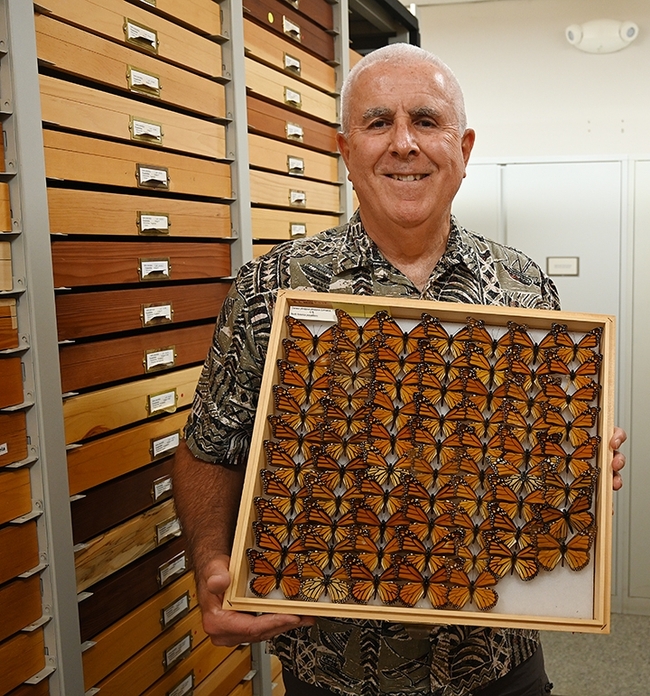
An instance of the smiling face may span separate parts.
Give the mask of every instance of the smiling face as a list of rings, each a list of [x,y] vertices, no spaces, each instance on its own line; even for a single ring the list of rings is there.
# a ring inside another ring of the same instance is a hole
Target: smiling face
[[[411,60],[395,63],[382,61],[371,64],[358,74],[348,99],[348,129],[345,135],[339,133],[338,144],[360,202],[361,216],[367,231],[375,240],[398,230],[422,230],[435,234],[446,227],[448,233],[451,204],[465,174],[465,169],[474,141],[474,132],[470,130],[460,133],[457,114],[451,94],[449,77],[433,64],[420,60]]]

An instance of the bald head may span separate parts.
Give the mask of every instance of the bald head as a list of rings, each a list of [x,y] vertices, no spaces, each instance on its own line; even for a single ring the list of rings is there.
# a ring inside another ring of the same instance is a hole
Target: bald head
[[[344,135],[349,134],[350,120],[350,103],[354,98],[357,79],[363,72],[380,63],[389,64],[396,67],[421,63],[423,70],[430,70],[438,73],[443,77],[445,92],[457,115],[458,123],[458,128],[461,134],[466,131],[466,118],[464,100],[460,85],[454,74],[446,64],[432,53],[413,45],[402,43],[396,43],[380,48],[365,56],[350,72],[344,82],[341,91],[341,130]]]

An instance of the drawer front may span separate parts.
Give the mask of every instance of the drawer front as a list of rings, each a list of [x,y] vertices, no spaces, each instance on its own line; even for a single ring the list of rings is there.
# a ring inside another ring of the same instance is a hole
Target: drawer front
[[[45,664],[44,641],[42,628],[29,633],[20,633],[0,645],[0,664],[2,668],[0,672],[0,694],[6,694],[12,689],[19,686],[23,682],[36,674],[44,668]]]
[[[176,154],[148,149],[133,145],[110,142],[56,131],[43,130],[47,177],[66,180],[160,191],[166,191],[223,198],[229,198],[231,194],[229,166],[225,164]]]
[[[282,4],[286,5],[296,10],[302,15],[329,31],[334,29],[332,5],[326,0],[283,0]]]
[[[21,525],[11,525],[0,529],[0,584],[34,568],[39,564],[38,544],[37,537],[36,522],[32,521]]]
[[[11,211],[9,195],[9,187],[7,183],[0,183],[0,231],[12,231],[12,226]]]
[[[159,457],[171,456],[180,442],[181,432],[189,415],[186,409],[163,418],[115,433],[71,449],[67,452],[67,458],[70,495],[74,495],[146,466]]]
[[[230,282],[162,287],[140,288],[133,290],[106,291],[90,293],[64,294],[56,296],[57,325],[60,340],[94,336],[122,331],[153,328],[165,324],[216,318],[230,286]]]
[[[60,357],[62,388],[64,392],[73,391],[110,382],[166,370],[204,361],[211,343],[214,326],[212,322],[202,325],[128,337],[78,344],[67,344],[60,347]]]
[[[16,300],[12,298],[0,298],[0,350],[9,349],[17,347],[19,342],[18,337],[16,310]]]
[[[0,413],[0,467],[20,461],[26,458],[28,453],[26,427],[26,417],[24,412],[15,412],[13,413]]]
[[[18,357],[0,357],[0,383],[3,387],[0,391],[0,408],[17,405],[23,403],[23,383],[21,359]]]
[[[258,21],[261,25],[279,35],[288,38],[325,61],[335,61],[334,40],[333,35],[292,8],[286,3],[279,0],[244,0],[244,14]]]
[[[169,457],[163,460],[89,490],[84,496],[71,502],[73,540],[75,544],[85,542],[132,517],[141,513],[172,496],[172,480],[171,476],[173,457]]]
[[[247,681],[249,682],[244,682],[238,685],[228,696],[254,696],[253,685],[252,681]],[[276,695],[276,693],[272,691],[272,696],[283,696],[284,691],[281,695]]]
[[[93,34],[44,15],[35,15],[38,58],[62,71],[87,78],[123,91],[146,96],[164,103],[209,116],[216,115],[225,116],[225,94],[223,86],[209,79]]]
[[[340,224],[340,219],[336,216],[290,211],[282,211],[255,207],[252,211],[252,230],[254,239],[263,239],[284,240],[301,238],[314,235],[320,232]]]
[[[77,593],[82,591],[112,574],[181,533],[180,524],[175,512],[172,500],[168,500],[153,508],[89,541],[75,555]]]
[[[338,182],[338,157],[315,152],[298,146],[249,133],[249,159],[251,166],[269,169],[285,174],[290,174],[298,179],[304,177],[334,183]]]
[[[230,207],[225,204],[173,199],[145,199],[141,196],[116,194],[99,191],[88,191],[58,188],[48,188],[48,196],[50,229],[53,233],[120,236],[125,235],[152,237],[200,237],[227,238],[231,236],[230,217]]]
[[[176,280],[204,280],[230,276],[230,246],[226,243],[159,242],[154,240],[137,242],[125,241],[110,242],[96,241],[55,240],[52,244],[52,255],[55,287],[75,287],[129,283],[155,283]]]
[[[338,123],[337,107],[335,98],[250,58],[246,58],[246,86],[253,93],[272,100],[291,109],[316,117],[330,124]]]
[[[79,603],[79,611],[81,635],[82,642],[91,639],[152,597],[161,589],[185,574],[189,568],[189,562],[185,550],[185,541],[182,537],[172,540],[88,589],[92,594]]]
[[[244,19],[244,28],[245,50],[250,56],[267,63],[291,76],[300,78],[318,88],[330,93],[336,93],[336,74],[335,69],[302,49],[293,41],[269,31],[252,21]]]
[[[136,49],[150,55],[155,55],[178,65],[183,66],[212,77],[220,77],[222,69],[221,51],[217,44],[177,24],[123,0],[46,0],[38,4],[49,14],[86,28],[95,33]]]
[[[23,629],[38,619],[42,615],[41,603],[40,580],[39,575],[35,575],[30,578],[24,579],[17,579],[6,585],[0,587],[0,606],[2,610],[0,614],[0,641]]]
[[[24,468],[13,471],[0,471],[0,525],[31,512],[32,508],[31,491],[29,470]]]
[[[0,241],[0,291],[7,291],[12,290],[13,286],[11,251],[11,242]]]
[[[174,411],[191,403],[197,381],[202,367],[196,366],[172,373],[135,381],[125,384],[67,398],[63,405],[66,440],[68,444],[107,432],[123,426]]]
[[[49,696],[50,693],[49,688],[49,680],[47,679],[35,685],[27,684],[23,684],[8,694],[8,696]]]
[[[141,0],[142,6],[181,24],[189,26],[194,30],[207,36],[217,36],[221,34],[221,27],[220,6],[213,0],[183,0],[182,4],[174,0],[156,0],[152,3],[148,0]]]
[[[304,116],[295,111],[270,104],[249,96],[247,102],[248,127],[251,131],[294,143],[298,143],[327,153],[337,154],[336,134],[337,129]]]
[[[179,579],[165,588],[104,631],[94,639],[95,645],[82,653],[85,689],[88,689],[96,684],[166,630],[178,622],[197,605],[196,590],[192,574],[187,573]]]
[[[81,132],[135,142],[144,145],[214,158],[223,158],[225,153],[225,131],[224,126],[196,117],[179,114],[173,111],[63,80],[41,74],[40,85],[42,115],[43,121]]]
[[[354,67],[363,57],[363,55],[352,49],[349,49],[349,54],[350,68]]]
[[[248,673],[252,669],[252,664],[250,646],[242,646],[233,651],[227,658],[194,689],[193,696],[211,696],[214,694],[230,694]]]
[[[296,180],[289,177],[258,171],[250,170],[251,199],[253,203],[263,205],[280,205],[297,209],[303,209],[318,210],[337,214],[340,209],[340,186],[303,180]]]

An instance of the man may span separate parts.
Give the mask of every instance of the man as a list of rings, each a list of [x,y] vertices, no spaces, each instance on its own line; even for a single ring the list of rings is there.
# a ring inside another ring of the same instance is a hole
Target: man
[[[398,43],[370,54],[353,69],[342,91],[342,130],[337,141],[360,201],[360,209],[348,224],[309,239],[286,243],[242,269],[223,308],[186,431],[187,441],[178,450],[175,471],[175,498],[193,559],[205,629],[217,645],[274,639],[273,648],[283,662],[288,696],[319,696],[331,693],[370,696],[540,694],[548,692],[537,632],[448,626],[427,627],[371,621],[319,619],[282,615],[255,616],[221,609],[222,594],[230,582],[227,567],[268,338],[276,290],[281,287],[552,309],[560,308],[553,284],[532,261],[519,252],[463,230],[451,216],[451,203],[462,181],[475,138],[474,131],[466,128],[462,92],[452,72],[429,52]],[[614,453],[614,488],[619,488],[623,456]],[[625,439],[625,433],[617,428],[610,444],[615,451]]]

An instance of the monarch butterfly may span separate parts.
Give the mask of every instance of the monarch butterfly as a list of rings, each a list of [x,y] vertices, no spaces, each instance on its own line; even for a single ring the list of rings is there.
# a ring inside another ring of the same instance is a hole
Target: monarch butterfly
[[[541,433],[537,434],[537,443],[530,449],[525,449],[521,443],[507,426],[502,426],[486,445],[486,456],[493,460],[503,458],[520,469],[530,465],[536,466],[547,460],[557,465],[567,454],[558,443],[558,437]]]
[[[305,553],[306,547],[301,539],[296,539],[288,545],[282,544],[276,536],[270,530],[268,526],[258,522],[254,522],[254,531],[257,545],[264,551],[265,558],[275,567],[294,561],[298,555]]]
[[[475,515],[483,515],[487,510],[488,499],[484,496],[478,494],[472,487],[465,483],[463,477],[457,479],[443,486],[437,494],[438,500],[447,501],[454,507],[465,512],[471,517]]]
[[[537,434],[541,431],[545,431],[551,434],[558,434],[561,442],[567,437],[574,447],[581,444],[589,439],[589,430],[595,426],[600,409],[596,407],[589,407],[571,421],[565,421],[558,408],[543,402],[541,416],[532,424],[530,436],[532,442],[536,440]]]
[[[370,443],[375,448],[385,457],[394,454],[400,457],[413,448],[413,444],[411,440],[412,434],[412,428],[408,425],[403,426],[400,430],[395,433],[391,433],[383,424],[376,420],[370,420],[367,436]]]
[[[430,345],[424,341],[420,341],[417,348],[405,357],[405,369],[410,372],[417,369],[424,370],[434,375],[439,381],[443,381],[447,379],[449,368],[449,364],[442,355]]]
[[[394,568],[390,567],[383,571],[380,575],[376,575],[358,559],[352,559],[349,566],[349,573],[351,581],[351,595],[356,602],[366,604],[377,596],[382,604],[392,604],[397,600],[399,593],[399,587],[396,581],[396,574]]]
[[[393,538],[398,528],[408,525],[408,521],[405,516],[401,508],[395,512],[386,520],[382,520],[376,512],[369,507],[363,506],[346,514],[338,520],[337,527],[339,534],[350,528],[354,529],[359,537],[366,535],[377,544],[383,544]]]
[[[485,543],[491,540],[495,540],[505,544],[508,548],[534,546],[538,534],[544,530],[542,523],[534,519],[524,523],[523,525],[518,525],[507,515],[497,511],[491,514],[480,526],[480,532]]]
[[[307,530],[300,539],[303,546],[303,558],[307,555],[310,561],[314,563],[319,567],[324,569],[331,566],[333,569],[343,567],[345,558],[347,554],[354,550],[354,537],[350,535],[344,537],[339,541],[333,543],[329,543],[313,530]]]
[[[264,498],[258,497],[253,500],[256,508],[258,521],[264,525],[266,530],[277,538],[280,543],[284,543],[293,537],[294,522],[280,511],[272,502]]]
[[[595,474],[590,471],[583,473],[578,476],[570,483],[566,482],[558,473],[550,471],[545,475],[545,482],[544,495],[547,502],[554,507],[559,508],[567,504],[573,503],[578,496],[585,495],[591,500],[596,481]]]
[[[346,530],[339,527],[335,521],[322,508],[311,500],[297,516],[293,520],[293,526],[297,534],[303,539],[306,534],[313,533],[319,535],[328,543],[341,541],[350,530]]]
[[[487,568],[489,557],[487,549],[483,547],[474,552],[469,546],[463,544],[458,547],[457,554],[458,560],[463,571],[468,574],[474,572],[479,574],[485,571]]]
[[[352,487],[357,481],[357,476],[365,470],[366,465],[362,457],[357,457],[345,463],[335,459],[324,451],[316,450],[312,450],[312,458],[310,462],[311,466],[318,475],[321,482],[332,489],[342,485],[346,489]]]
[[[323,440],[322,428],[318,428],[305,433],[299,432],[288,424],[282,417],[271,415],[268,418],[272,430],[273,436],[279,443],[284,450],[292,457],[301,456],[308,459],[310,446],[322,444]]]
[[[538,517],[539,506],[545,505],[547,501],[545,496],[544,489],[535,489],[523,497],[518,495],[510,488],[497,482],[493,487],[492,501],[507,515],[513,520],[520,517],[527,522]]]
[[[575,343],[569,334],[567,325],[553,324],[551,330],[542,343],[543,349],[554,351],[564,363],[568,365],[575,360],[581,364],[595,355],[599,347],[603,328],[597,327],[586,333],[584,337]]]
[[[546,570],[553,570],[561,561],[562,567],[566,563],[571,570],[578,571],[583,569],[589,564],[590,558],[589,552],[594,536],[592,531],[585,531],[575,535],[568,540],[558,539],[549,534],[541,535],[538,539],[538,557],[540,566]]]
[[[531,338],[525,325],[520,325],[513,322],[508,322],[507,327],[507,332],[497,341],[497,355],[503,354],[510,348],[515,348],[523,361],[530,366],[535,363],[538,355],[539,347]]]
[[[348,542],[351,548],[350,554],[346,554],[346,558],[357,560],[373,572],[379,567],[386,568],[390,565],[390,560],[384,550],[383,544],[381,547],[369,536],[362,534],[352,534],[351,532]]]
[[[421,316],[421,323],[426,335],[426,339],[423,343],[427,345],[442,356],[450,352],[455,342],[454,337],[449,334],[441,323],[438,318],[432,316],[424,312]]]
[[[450,568],[449,573],[449,582],[451,586],[448,593],[449,605],[456,609],[461,609],[471,601],[479,610],[484,611],[490,610],[497,604],[498,598],[496,591],[492,589],[497,583],[497,578],[489,571],[480,572],[475,580],[471,580],[466,572],[458,568]]]
[[[307,459],[303,462],[296,461],[280,444],[270,441],[264,441],[267,465],[273,467],[276,475],[286,486],[302,486],[304,483],[306,472],[312,468],[310,463]]]
[[[594,518],[590,511],[591,507],[591,502],[588,495],[579,495],[567,509],[551,507],[543,508],[540,513],[542,522],[547,525],[549,534],[557,539],[563,539],[567,537],[569,533],[582,532],[593,526]]]
[[[378,482],[368,478],[362,478],[360,482],[361,492],[365,498],[365,502],[377,515],[386,512],[391,515],[402,507],[403,503],[401,497],[396,497],[395,492],[396,488],[385,490]]]
[[[356,370],[343,361],[334,359],[331,365],[331,379],[333,384],[339,385],[348,392],[354,391],[368,386],[372,381],[374,374],[370,364],[366,367]]]
[[[334,602],[344,602],[348,599],[350,592],[350,583],[348,573],[344,567],[338,568],[331,572],[325,572],[325,569],[318,565],[310,554],[304,559],[297,559],[300,579],[298,597],[303,600],[310,601],[318,601],[322,595],[326,595]]]
[[[352,341],[344,334],[340,332],[337,335],[332,348],[333,360],[345,363],[348,367],[358,369],[365,368],[376,355],[376,346],[373,340],[363,343],[357,344]]]
[[[389,462],[379,451],[369,450],[363,453],[363,457],[366,467],[367,476],[382,485],[395,486],[401,481],[405,471],[404,466],[408,467],[409,463],[405,461],[401,458],[395,461]]]
[[[523,493],[527,494],[542,487],[543,483],[544,470],[542,464],[521,468],[502,458],[492,459],[486,456],[486,460],[494,474],[489,480],[494,483],[501,483],[510,488],[517,494]]]
[[[343,437],[349,434],[356,434],[367,427],[365,420],[371,413],[370,407],[366,405],[362,406],[352,414],[348,414],[334,402],[327,397],[323,397],[320,401],[321,411],[321,420],[327,427]]]
[[[458,355],[466,349],[469,344],[480,349],[481,352],[490,357],[496,354],[498,341],[486,330],[484,320],[477,320],[472,317],[467,317],[466,325],[457,332],[454,336],[454,346],[451,348],[455,355]]]
[[[481,535],[481,523],[475,522],[464,510],[458,509],[452,509],[451,511],[443,513],[434,519],[434,528],[432,533],[432,537],[434,541],[439,539],[451,532],[458,532],[463,545],[468,546],[476,542],[483,546],[483,539]]]
[[[297,369],[306,381],[313,381],[325,374],[328,370],[332,361],[332,357],[330,353],[324,353],[313,359],[309,357],[299,348],[295,342],[288,339],[283,339],[283,345],[286,361]]]
[[[537,416],[539,412],[537,402],[535,397],[530,397],[528,393],[523,386],[524,378],[520,375],[510,375],[506,373],[504,382],[495,389],[492,394],[492,407],[497,410],[505,401],[511,402],[519,411],[525,418],[531,414]]]
[[[400,378],[381,363],[373,361],[368,368],[372,370],[375,382],[378,383],[393,401],[400,401],[403,403],[411,402],[415,393],[419,391],[420,385],[419,372],[415,370],[410,371],[404,376]]]
[[[252,578],[249,585],[252,592],[259,597],[265,597],[278,587],[286,598],[293,598],[297,596],[300,590],[300,581],[298,577],[299,568],[295,560],[285,567],[272,565],[264,553],[253,549],[248,549],[248,556],[251,573],[256,576]]]
[[[398,373],[403,370],[408,372],[406,358],[402,356],[383,341],[387,340],[383,337],[376,337],[371,341],[374,345],[375,351],[374,360],[394,372]]]
[[[571,393],[566,392],[554,379],[547,376],[539,376],[540,393],[536,396],[538,401],[547,401],[553,406],[561,410],[568,409],[575,418],[588,408],[590,404],[598,399],[600,391],[600,386],[593,381]]]
[[[509,573],[518,575],[520,579],[527,581],[531,580],[539,573],[539,566],[537,558],[537,549],[532,545],[522,547],[518,549],[511,548],[499,541],[495,540],[489,540],[487,547],[489,556],[488,569],[498,577],[501,578]]]
[[[292,513],[302,510],[308,490],[304,487],[296,491],[292,491],[278,475],[270,470],[262,470],[260,473],[263,483],[264,493],[269,496],[278,509],[286,515]]]
[[[322,444],[323,450],[335,459],[340,460],[344,457],[351,460],[360,455],[368,446],[367,433],[362,431],[348,437],[344,437],[340,435],[334,430],[326,426],[321,426]]]
[[[350,393],[340,384],[333,382],[326,393],[326,396],[340,408],[346,410],[356,411],[363,406],[370,397],[370,390],[368,386],[361,387]]]
[[[406,606],[411,607],[416,606],[425,596],[434,609],[440,609],[446,606],[448,602],[448,589],[446,584],[448,573],[446,568],[442,567],[429,577],[425,577],[420,571],[406,560],[403,560],[396,565],[396,573],[401,585],[399,592],[399,600]]]
[[[404,515],[408,522],[408,528],[410,532],[422,542],[436,542],[440,539],[434,539],[432,535],[435,528],[435,517],[427,514],[420,506],[411,503],[404,506]],[[440,538],[446,537],[449,530],[444,530]]]
[[[465,369],[461,368],[457,377],[450,382],[446,389],[444,397],[448,407],[453,408],[468,399],[481,411],[485,411],[489,406],[491,399],[490,393],[486,386],[476,377],[472,368]]]
[[[391,398],[381,388],[371,389],[369,400],[368,408],[374,418],[380,422],[387,428],[394,428],[401,429],[409,420],[410,414],[413,409],[408,409],[403,406],[397,406]]]
[[[307,486],[309,493],[309,500],[317,505],[327,513],[333,519],[335,515],[344,514],[354,507],[355,503],[361,500],[363,496],[357,484],[340,494],[337,494],[317,477],[315,480],[308,482]]]
[[[480,464],[483,458],[484,450],[482,441],[478,437],[474,429],[469,425],[461,422],[457,424],[455,431],[442,441],[440,453],[440,459],[443,465],[455,456],[455,449],[460,448],[475,460],[476,464]]]
[[[426,489],[431,489],[435,484],[438,478],[438,469],[433,467],[432,463],[422,455],[422,451],[418,448],[414,448],[403,455],[395,462],[395,468],[401,472],[410,474],[414,479]]]
[[[285,320],[288,326],[289,333],[295,344],[304,354],[309,355],[314,353],[320,356],[332,349],[335,342],[336,335],[334,327],[330,327],[319,335],[314,335],[303,322],[290,316],[285,316]]]
[[[509,432],[521,441],[524,441],[530,435],[531,427],[514,402],[508,399],[505,399],[501,401],[491,417],[486,435],[491,438],[502,426],[508,427]]]
[[[313,430],[322,419],[324,412],[324,408],[322,404],[317,402],[303,408],[298,400],[294,397],[289,389],[276,385],[273,388],[275,407],[276,412],[281,412],[282,420],[295,429],[304,428],[309,431]]]
[[[375,332],[388,347],[398,354],[402,352],[411,352],[416,345],[419,339],[424,336],[424,332],[421,328],[415,331],[412,337],[409,331],[403,331],[397,322],[384,310],[380,310],[369,319],[364,328],[371,331]]]
[[[304,378],[300,372],[295,367],[284,360],[279,360],[278,365],[281,377],[282,384],[286,386],[289,393],[302,407],[316,401],[327,393],[333,382],[331,375],[327,373],[312,382]]]
[[[590,438],[574,449],[574,451],[566,454],[564,458],[559,462],[557,469],[558,473],[561,473],[568,469],[574,477],[593,471],[592,467],[588,462],[597,455],[601,439],[598,435]]]
[[[439,540],[431,548],[425,548],[420,552],[409,552],[407,548],[404,558],[412,564],[421,572],[424,572],[427,568],[430,573],[434,573],[441,568],[445,568],[451,563],[456,561],[460,538],[463,534],[459,532],[452,532]]]

